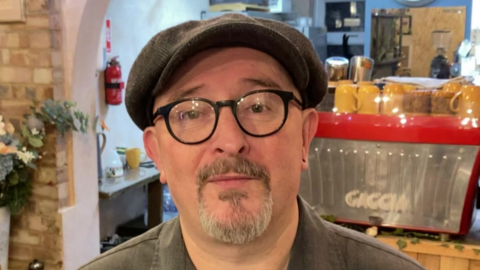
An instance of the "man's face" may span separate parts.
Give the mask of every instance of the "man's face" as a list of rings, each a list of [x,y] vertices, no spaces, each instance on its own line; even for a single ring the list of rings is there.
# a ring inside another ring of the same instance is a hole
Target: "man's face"
[[[253,137],[243,132],[237,123],[231,109],[227,107],[220,108],[220,114],[215,132],[208,140],[200,144],[190,145],[180,143],[171,136],[162,117],[157,120],[155,126],[144,130],[144,141],[147,152],[160,170],[162,183],[168,183],[174,201],[179,211],[181,220],[195,228],[199,223],[209,236],[226,243],[240,245],[250,242],[262,234],[268,227],[282,219],[282,215],[296,205],[295,200],[298,192],[301,170],[307,168],[308,148],[316,129],[317,116],[313,108],[303,111],[291,101],[288,106],[288,117],[282,129],[275,134],[265,137]],[[177,69],[165,92],[155,100],[154,110],[180,98],[202,97],[212,101],[235,100],[245,94],[255,90],[274,89],[293,92],[297,98],[301,99],[288,74],[278,62],[265,53],[247,48],[223,48],[207,50],[194,56]]]

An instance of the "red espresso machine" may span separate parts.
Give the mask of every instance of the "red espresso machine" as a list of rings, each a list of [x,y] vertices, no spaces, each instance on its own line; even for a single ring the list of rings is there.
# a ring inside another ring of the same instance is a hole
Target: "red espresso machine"
[[[475,217],[475,206],[480,169],[480,131],[477,119],[451,117],[407,116],[403,115],[393,116],[318,112],[319,119],[317,132],[310,148],[309,169],[302,174],[300,189],[300,195],[311,204],[319,215],[334,215],[338,222],[365,225],[375,225],[436,233],[466,235]]]

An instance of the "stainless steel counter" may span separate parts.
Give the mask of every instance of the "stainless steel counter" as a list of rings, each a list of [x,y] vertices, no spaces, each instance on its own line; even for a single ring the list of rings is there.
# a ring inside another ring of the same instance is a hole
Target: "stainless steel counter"
[[[134,188],[142,186],[147,186],[148,190],[148,227],[153,228],[162,222],[163,187],[159,180],[160,172],[155,168],[143,168],[124,170],[124,176],[116,178],[109,178],[103,177],[99,184],[99,197],[102,199],[111,199],[121,195]]]
[[[107,178],[104,176],[101,180],[99,184],[99,195],[101,199],[110,199],[120,195],[133,188],[146,185],[150,183],[155,181],[159,181],[159,171],[155,168],[140,168],[136,169],[130,169],[124,171],[124,176],[115,178]]]

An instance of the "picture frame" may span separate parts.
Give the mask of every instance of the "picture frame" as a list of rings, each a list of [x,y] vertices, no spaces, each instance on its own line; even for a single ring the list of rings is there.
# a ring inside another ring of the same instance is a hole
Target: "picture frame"
[[[0,0],[0,22],[25,22],[26,18],[25,9],[25,0]]]
[[[395,0],[398,2],[406,6],[413,7],[420,7],[425,6],[429,4],[430,4],[436,0]]]
[[[397,33],[402,33],[402,35],[412,35],[412,17],[408,15],[406,15],[406,16],[402,18],[398,18],[395,23],[396,23],[396,29]]]

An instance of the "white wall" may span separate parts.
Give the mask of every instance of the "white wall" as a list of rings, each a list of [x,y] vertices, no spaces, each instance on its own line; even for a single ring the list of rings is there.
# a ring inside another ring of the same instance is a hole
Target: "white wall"
[[[480,28],[480,16],[477,15],[480,14],[480,1],[476,0],[472,0],[472,4],[471,17],[472,17],[471,28],[472,30],[478,28]]]
[[[62,3],[62,13],[64,28],[64,43],[65,89],[55,89],[55,98],[67,98],[77,102],[77,108],[93,116],[103,106],[102,116],[106,116],[112,130],[110,134],[112,146],[123,140],[133,145],[141,146],[141,132],[135,132],[140,136],[132,135],[124,139],[114,135],[133,133],[137,128],[131,123],[124,107],[109,110],[98,101],[98,76],[104,74],[96,74],[96,60],[102,26],[110,0],[54,0]],[[98,188],[96,161],[92,156],[95,152],[95,137],[93,133],[81,136],[74,135],[72,142],[73,175],[75,203],[72,207],[61,210],[63,231],[63,238],[64,270],[70,270],[77,269],[83,264],[91,260],[99,254],[99,211]],[[198,17],[201,9],[206,9],[208,5],[208,0],[188,0],[174,1],[161,0],[157,2],[149,0],[135,1],[112,0],[114,6],[118,6],[117,12],[110,17],[122,26],[114,28],[114,49],[121,54],[121,58],[125,79],[135,56],[140,49],[155,32],[189,19]],[[128,10],[118,3],[129,4],[133,10]],[[116,30],[128,29],[122,33]],[[121,122],[128,122],[124,126]]]
[[[111,19],[112,27],[112,51],[111,56],[118,55],[122,68],[122,73],[124,81],[128,84],[127,78],[133,63],[135,59],[145,44],[156,34],[160,31],[186,21],[200,19],[200,14],[202,10],[208,10],[208,0],[178,0],[174,1],[160,0],[144,0],[140,1],[124,0],[111,0],[107,12],[106,17]],[[142,133],[134,124],[129,117],[124,104],[117,106],[106,105],[104,101],[103,72],[99,76],[99,107],[100,117],[104,119],[110,130],[107,134],[107,143],[106,150],[113,149],[118,146],[143,148]]]
[[[163,30],[189,20],[199,20],[201,11],[208,10],[208,0],[178,0],[174,1],[160,0],[144,0],[140,1],[124,0],[111,0],[105,16],[111,20],[112,28],[112,52],[110,56],[118,55],[122,68],[123,79],[128,84],[128,75],[134,61],[144,46],[154,35]],[[105,161],[107,151],[114,150],[116,146],[135,147],[143,148],[142,131],[137,128],[128,115],[125,105],[113,106],[106,105],[104,101],[103,72],[98,75],[98,88],[97,109],[111,131],[106,133],[107,137],[107,145],[103,155]],[[117,226],[126,222],[144,213],[146,195],[142,188],[124,194],[112,201],[100,200],[100,238],[113,235]]]
[[[70,181],[74,181],[74,193],[75,203],[71,208],[61,209],[63,233],[63,242],[64,270],[76,270],[83,264],[99,254],[99,241],[98,185],[96,163],[96,159],[91,157],[96,153],[95,135],[91,132],[85,135],[74,134],[70,150],[72,155],[71,166],[73,170]],[[55,89],[55,97],[65,97],[77,102],[77,107],[90,115],[95,115],[95,64],[96,48],[98,47],[101,25],[109,0],[62,0],[62,14],[64,30],[64,54],[65,90]]]

